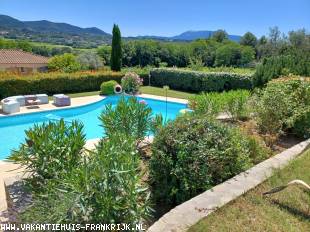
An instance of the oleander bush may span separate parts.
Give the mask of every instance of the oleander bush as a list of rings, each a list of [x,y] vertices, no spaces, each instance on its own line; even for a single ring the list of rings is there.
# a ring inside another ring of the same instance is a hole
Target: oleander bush
[[[82,162],[82,149],[86,141],[82,123],[75,121],[68,123],[64,122],[64,120],[59,120],[61,121],[44,123],[41,125],[35,125],[25,132],[26,137],[25,141],[18,149],[13,151],[9,158],[9,160],[16,162],[24,166],[27,172],[31,174],[34,181],[36,186],[34,189],[44,188],[44,185],[48,179],[60,179],[67,175]]]
[[[254,100],[253,99],[254,104],[253,108],[256,115],[257,122],[260,130],[263,134],[273,136],[276,140],[278,136],[291,130],[301,137],[309,137],[310,124],[309,122],[310,100],[310,81],[307,81],[307,78],[284,78],[269,82],[266,88],[260,91],[253,96]]]
[[[161,115],[152,115],[152,109],[148,105],[143,102],[139,101],[136,97],[122,97],[118,102],[118,104],[114,107],[110,104],[106,105],[102,113],[99,117],[105,130],[105,134],[109,137],[112,136],[115,132],[119,132],[128,136],[134,137],[138,140],[143,140],[145,136],[147,136],[150,131],[154,133],[158,132],[158,128],[162,126],[163,120]]]
[[[151,215],[150,200],[150,193],[146,185],[142,180],[143,174],[140,157],[137,148],[137,135],[142,136],[146,129],[144,125],[154,121],[149,120],[150,110],[145,104],[139,103],[136,98],[131,98],[127,101],[123,98],[116,108],[116,114],[124,110],[122,115],[134,120],[133,124],[122,121],[126,126],[132,126],[131,130],[140,132],[134,133],[116,126],[109,134],[110,124],[103,123],[106,135],[92,152],[82,148],[85,143],[81,125],[75,122],[68,125],[62,121],[41,126],[36,126],[27,134],[31,141],[31,146],[23,145],[21,149],[12,155],[12,160],[23,163],[32,173],[33,177],[42,176],[45,185],[41,184],[40,192],[33,188],[31,190],[33,203],[23,212],[18,216],[19,222],[24,223],[99,223],[103,224],[114,223],[126,223],[132,225],[143,222]],[[37,178],[33,178],[34,183],[42,183]],[[41,159],[33,159],[37,157]]]
[[[83,159],[79,166],[69,172],[61,179],[50,180],[45,186],[45,190],[44,194],[37,194],[33,195],[33,203],[19,216],[19,220],[23,223],[80,223],[84,224],[91,223],[99,223],[103,224],[114,223],[127,223],[133,225],[145,220],[150,216],[151,210],[149,206],[149,194],[148,189],[141,180],[140,161],[135,139],[129,136],[115,132],[112,136],[107,139],[100,142],[96,149]]]
[[[123,90],[127,93],[132,94],[136,94],[139,90],[140,86],[143,84],[143,80],[137,74],[133,72],[127,72],[123,78],[122,77],[121,83]]]
[[[189,100],[189,107],[193,109],[197,114],[201,114],[207,117],[215,118],[221,113],[227,113],[234,120],[240,120],[248,117],[249,113],[248,105],[248,101],[251,93],[247,90],[233,90],[228,92],[218,93],[214,92],[208,93],[204,93],[190,97]]]
[[[167,85],[172,89],[193,92],[200,92],[202,91],[209,92],[213,91],[218,92],[237,89],[253,89],[252,80],[252,75],[250,74],[229,73],[225,72],[201,72],[176,69],[158,68],[160,69],[154,69],[150,71],[151,79],[151,85],[161,87]]]
[[[107,140],[101,141],[97,148],[91,155],[90,161],[85,164],[79,169],[73,172],[72,179],[68,181],[68,185],[71,186],[72,190],[78,193],[77,203],[75,212],[78,212],[78,219],[85,222],[100,223],[129,223],[133,224],[138,223],[150,216],[148,189],[141,181],[142,173],[140,167],[140,157],[136,147],[136,138],[120,133],[116,132],[109,136]],[[85,213],[84,209],[87,209]]]
[[[122,72],[100,71],[95,72],[89,71],[80,72],[72,73],[61,73],[57,72],[53,73],[38,73],[25,76],[22,76],[11,73],[0,73],[0,98],[4,98],[9,96],[18,95],[34,94],[41,93],[45,93],[50,95],[58,93],[74,93],[92,91],[98,91],[99,88],[102,82],[113,80],[121,84],[121,80],[124,74]],[[143,78],[148,75],[144,73],[139,75]]]
[[[211,120],[205,117],[199,117],[193,114],[189,114],[178,118],[174,121],[169,123],[163,128],[159,132],[155,137],[152,146],[152,155],[149,166],[150,170],[150,180],[155,200],[171,206],[179,204],[199,194],[245,170],[260,159],[256,149],[260,148],[254,143],[235,129]]]
[[[100,86],[100,94],[105,95],[110,95],[114,94],[114,88],[118,83],[116,81],[112,80],[111,81],[107,81],[102,83]]]

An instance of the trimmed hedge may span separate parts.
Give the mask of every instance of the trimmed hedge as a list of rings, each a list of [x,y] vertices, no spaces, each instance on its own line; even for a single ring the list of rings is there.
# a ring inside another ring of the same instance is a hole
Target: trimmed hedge
[[[164,68],[160,68],[151,70],[151,85],[161,87],[167,84],[171,89],[178,90],[194,92],[199,92],[204,91],[208,92],[213,91],[221,91],[235,89],[252,89],[253,86],[252,81],[252,75],[248,74],[243,74],[220,72],[201,72],[184,70]]]
[[[116,82],[121,83],[121,79],[125,74],[120,72],[102,71],[97,72],[88,72],[66,73],[39,73],[28,76],[20,76],[12,74],[6,74],[0,75],[0,99],[10,96],[17,95],[21,95],[43,93],[50,95],[57,93],[74,93],[92,91],[99,91],[102,82],[113,80],[118,81]]]
[[[108,81],[106,81],[101,84],[100,89],[100,94],[105,95],[110,95],[114,94],[114,89],[115,87],[118,83],[116,81],[112,80]]]

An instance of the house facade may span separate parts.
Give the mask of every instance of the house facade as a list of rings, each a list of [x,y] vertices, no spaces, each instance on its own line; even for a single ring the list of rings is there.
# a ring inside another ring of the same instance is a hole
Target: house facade
[[[48,58],[20,50],[10,49],[0,49],[0,71],[8,71],[17,73],[22,74],[29,74],[29,73],[46,71],[47,69],[48,62]]]

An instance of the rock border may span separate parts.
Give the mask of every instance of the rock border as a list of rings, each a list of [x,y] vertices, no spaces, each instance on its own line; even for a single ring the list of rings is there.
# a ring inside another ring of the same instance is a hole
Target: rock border
[[[163,232],[161,231],[170,232],[168,231],[175,232],[187,231],[188,228],[195,224],[201,219],[207,216],[211,213],[250,190],[254,188],[270,177],[272,176],[274,169],[283,168],[292,160],[297,157],[310,147],[310,138],[258,164],[246,171],[241,173],[230,179],[191,199],[177,206],[164,215],[147,230],[149,232]]]

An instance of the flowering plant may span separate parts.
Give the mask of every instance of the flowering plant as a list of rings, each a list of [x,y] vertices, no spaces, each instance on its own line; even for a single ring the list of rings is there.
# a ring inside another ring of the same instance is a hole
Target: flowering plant
[[[140,87],[143,83],[143,81],[139,76],[139,75],[133,72],[127,72],[123,78],[122,78],[121,82],[123,89],[126,93],[134,94],[137,93]]]

